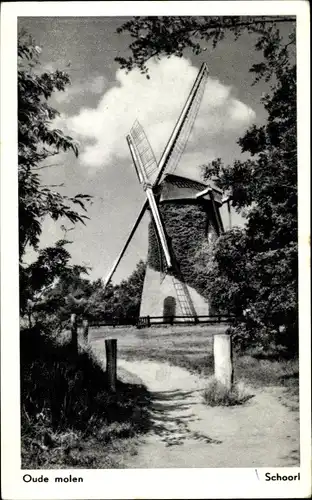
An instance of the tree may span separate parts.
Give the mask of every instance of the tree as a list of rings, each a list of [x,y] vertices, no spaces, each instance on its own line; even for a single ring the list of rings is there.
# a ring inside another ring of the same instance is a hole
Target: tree
[[[60,240],[52,247],[47,247],[39,250],[37,259],[28,266],[21,266],[20,271],[20,309],[22,316],[27,314],[29,327],[39,322],[46,325],[53,322],[53,327],[57,329],[61,326],[63,321],[68,319],[73,312],[79,313],[86,302],[88,294],[91,293],[88,280],[81,278],[81,274],[87,274],[88,270],[86,267],[77,265],[70,265],[70,254],[65,247],[69,242],[66,240]]]
[[[119,285],[117,295],[118,299],[118,303],[122,306],[121,313],[122,317],[138,317],[141,300],[141,296],[143,287],[146,265],[141,259],[137,264],[136,268],[129,277],[128,279],[122,281]]]
[[[70,265],[68,261],[58,270],[54,270],[54,279],[50,286],[44,286],[36,296],[33,302],[33,315],[39,324],[52,325],[55,334],[64,329],[64,325],[68,325],[69,319],[72,313],[75,313],[80,319],[88,317],[89,298],[92,293],[92,285],[88,279],[83,276],[88,276],[88,269],[83,266],[77,265]]]
[[[120,284],[115,285],[109,284],[104,290],[103,281],[98,280],[91,285],[93,291],[88,299],[87,313],[90,318],[95,321],[117,319],[122,320],[126,318],[135,318],[139,316],[139,311],[140,305],[146,266],[144,262],[140,260],[135,269],[127,279],[122,280]]]
[[[45,161],[63,151],[72,150],[77,157],[78,149],[76,142],[60,130],[53,128],[53,121],[59,113],[49,105],[49,99],[55,90],[63,91],[70,82],[68,75],[61,71],[40,73],[39,56],[41,50],[27,34],[21,33],[18,39],[18,176],[19,198],[19,245],[20,267],[20,307],[22,315],[27,313],[29,322],[40,297],[48,291],[60,275],[73,269],[69,264],[70,255],[65,248],[66,240],[59,241],[54,247],[50,247],[40,250],[37,260],[28,267],[23,261],[27,245],[37,251],[44,218],[48,216],[55,220],[66,218],[72,223],[83,222],[87,218],[85,214],[86,210],[85,202],[90,201],[91,197],[85,194],[80,194],[70,197],[60,193],[49,186],[43,185],[40,174],[41,169],[46,168]]]
[[[234,161],[232,165],[224,166],[220,158],[203,167],[203,175],[205,180],[213,179],[221,189],[228,192],[235,208],[246,215],[246,227],[239,230],[235,229],[220,237],[215,246],[207,271],[210,287],[206,292],[218,307],[227,307],[243,319],[244,326],[248,325],[246,340],[250,341],[248,334],[252,330],[256,340],[256,332],[260,333],[260,338],[274,338],[292,350],[297,350],[298,310],[297,297],[297,166],[296,125],[296,66],[285,60],[284,65],[279,65],[275,75],[276,82],[271,86],[271,93],[263,98],[263,103],[269,117],[265,126],[252,126],[238,142],[244,152],[250,153],[251,158],[245,161]],[[278,334],[282,325],[283,335]],[[275,57],[280,53],[276,50]]]
[[[46,166],[42,163],[62,151],[71,150],[78,157],[78,148],[76,142],[70,137],[65,135],[61,130],[53,128],[53,121],[59,113],[47,102],[55,90],[63,91],[70,82],[68,75],[62,71],[48,72],[39,73],[39,56],[41,49],[23,32],[18,39],[18,174],[19,196],[19,243],[20,257],[22,261],[27,244],[37,250],[42,226],[43,219],[48,216],[55,220],[65,217],[73,223],[80,222],[84,223],[86,215],[76,210],[76,206],[86,212],[85,202],[90,200],[90,196],[83,194],[78,194],[73,197],[63,195],[47,186],[41,185],[40,170]]]

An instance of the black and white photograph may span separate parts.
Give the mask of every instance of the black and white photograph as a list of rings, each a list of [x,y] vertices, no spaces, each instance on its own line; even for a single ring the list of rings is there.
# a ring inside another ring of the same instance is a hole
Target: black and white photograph
[[[16,170],[16,217],[10,221],[14,239],[11,248],[17,279],[12,278],[17,307],[11,333],[14,338],[17,411],[12,411],[17,455],[19,498],[126,498],[127,486],[115,485],[116,496],[88,482],[88,473],[110,474],[110,470],[121,471],[114,481],[148,470],[161,482],[160,473],[188,475],[195,468],[204,482],[206,468],[232,494],[228,472],[251,470],[253,496],[309,495],[310,481],[306,458],[310,459],[309,433],[304,448],[302,429],[309,419],[309,387],[303,396],[302,352],[310,349],[310,326],[299,319],[299,302],[306,319],[309,292],[308,266],[298,281],[298,274],[309,261],[309,228],[301,220],[300,200],[308,209],[309,158],[300,151],[299,132],[310,127],[298,120],[300,87],[298,9],[308,16],[307,3],[301,2],[257,2],[255,14],[225,7],[235,2],[211,2],[225,5],[223,9],[210,9],[206,1],[204,14],[188,15],[173,9],[131,10],[126,2],[97,2],[115,4],[115,13],[96,15],[86,2],[81,16],[76,2],[67,2],[66,16],[50,9],[39,15],[31,1],[22,15],[16,14],[16,85],[17,91],[15,156],[10,167]],[[136,494],[142,498],[165,498],[170,492],[159,484],[148,484]],[[208,483],[194,490],[194,497],[212,498]],[[268,9],[268,4],[292,4],[286,12]],[[171,4],[176,2],[140,2],[144,4]],[[309,359],[303,376],[309,379]],[[180,485],[174,497],[183,498]],[[4,435],[2,450],[10,443]],[[215,498],[224,493],[214,487]],[[309,47],[309,31],[303,40]],[[2,172],[10,168],[3,160]],[[242,499],[246,494],[235,485]]]

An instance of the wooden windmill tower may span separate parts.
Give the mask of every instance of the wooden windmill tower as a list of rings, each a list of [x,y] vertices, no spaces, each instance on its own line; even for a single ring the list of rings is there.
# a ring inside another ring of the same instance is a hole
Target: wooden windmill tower
[[[145,133],[140,124],[136,121],[127,137],[127,141],[138,178],[146,194],[146,200],[124,246],[105,281],[108,284],[136,230],[146,210],[150,211],[151,221],[149,227],[149,243],[147,265],[141,301],[140,316],[179,316],[183,318],[209,314],[209,304],[190,284],[190,270],[192,266],[192,250],[184,251],[185,235],[188,230],[189,240],[196,243],[196,248],[203,242],[214,238],[224,231],[219,211],[222,201],[220,191],[213,187],[173,173],[183,153],[199,109],[208,76],[207,65],[203,64],[194,83],[190,93],[158,164]]]

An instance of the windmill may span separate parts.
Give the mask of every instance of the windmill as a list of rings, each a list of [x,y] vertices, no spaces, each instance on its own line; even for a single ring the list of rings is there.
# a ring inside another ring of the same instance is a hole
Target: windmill
[[[105,281],[105,286],[109,283],[135,232],[145,212],[150,211],[151,221],[149,227],[149,243],[148,258],[141,303],[140,316],[179,316],[185,318],[209,314],[207,301],[193,288],[187,282],[185,271],[187,265],[179,247],[179,239],[174,233],[181,234],[187,212],[193,212],[199,223],[192,237],[198,243],[206,240],[210,241],[224,231],[219,209],[222,204],[222,192],[212,186],[183,177],[174,174],[186,145],[197,115],[204,92],[208,76],[208,70],[205,62],[201,67],[181,113],[158,163],[142,126],[136,121],[126,138],[139,181],[145,191],[146,199],[123,248],[114,263]],[[182,219],[181,225],[169,234],[165,214],[167,209],[181,209]]]

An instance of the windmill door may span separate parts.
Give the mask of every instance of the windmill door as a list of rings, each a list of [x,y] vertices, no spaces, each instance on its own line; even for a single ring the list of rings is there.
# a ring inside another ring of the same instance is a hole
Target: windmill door
[[[167,296],[164,300],[163,309],[163,313],[164,319],[168,321],[169,322],[171,317],[174,317],[176,314],[176,301],[175,297],[171,296]]]

